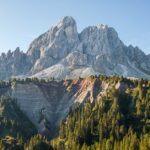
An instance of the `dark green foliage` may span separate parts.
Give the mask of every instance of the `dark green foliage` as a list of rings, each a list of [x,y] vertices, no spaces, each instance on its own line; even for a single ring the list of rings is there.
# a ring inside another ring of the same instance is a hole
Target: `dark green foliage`
[[[26,144],[25,145],[25,149],[30,150],[53,150],[52,146],[50,144],[46,139],[47,138],[45,138],[40,135],[35,135],[37,136],[32,137],[28,143]]]
[[[101,149],[108,150],[150,150],[150,82],[145,80],[141,80],[133,81],[128,79],[115,77],[109,78],[101,76],[99,77],[92,77],[93,80],[98,79],[113,83],[121,82],[127,84],[129,88],[125,91],[120,91],[114,87],[109,91],[107,92],[106,96],[102,97],[98,100],[92,104],[88,101],[82,105],[76,105],[76,107],[72,109],[66,119],[61,122],[59,136],[53,141],[53,145],[57,150],[62,148],[68,150],[88,149],[93,150],[97,150]]]
[[[0,137],[5,137],[7,135],[14,136],[12,137],[18,138],[22,138],[23,140],[27,140],[29,138],[33,135],[37,133],[37,132],[34,126],[31,122],[22,112],[17,105],[17,101],[9,98],[4,97],[0,97]]]
[[[21,141],[17,140],[10,136],[6,136],[6,137],[0,140],[0,150],[24,150],[23,145],[23,143]]]
[[[94,100],[92,104],[88,99],[81,105],[77,103],[70,109],[69,113],[64,120],[61,121],[59,132],[57,137],[50,142],[46,138],[39,135],[34,135],[37,133],[35,128],[32,124],[20,110],[15,100],[11,100],[10,98],[2,97],[0,99],[0,150],[69,150],[136,150],[150,150],[150,81],[141,79],[142,80],[133,80],[122,77],[113,76],[111,77],[103,76],[91,76],[91,78],[94,82],[93,95]],[[0,84],[1,91],[6,89],[6,87],[11,86],[15,87],[16,83],[24,84],[31,83],[37,84],[51,82],[55,82],[54,79],[47,80],[40,80],[36,78],[28,78],[24,80],[14,79],[7,82],[1,81]],[[99,92],[96,88],[103,82],[108,83],[111,88],[108,89],[104,95],[96,99],[95,95]],[[123,86],[119,89],[115,87],[119,83]]]

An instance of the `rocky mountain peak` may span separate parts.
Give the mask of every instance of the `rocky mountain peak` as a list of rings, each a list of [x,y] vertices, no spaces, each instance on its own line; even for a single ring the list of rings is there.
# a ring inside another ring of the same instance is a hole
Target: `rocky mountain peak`
[[[70,16],[67,16],[65,17],[59,22],[57,26],[59,27],[63,27],[61,26],[65,27],[72,26],[76,26],[76,21],[74,20],[75,19]]]
[[[86,77],[94,74],[115,75],[122,75],[128,77],[141,77],[150,78],[150,57],[146,55],[139,48],[131,46],[126,46],[120,39],[115,29],[106,25],[102,24],[94,26],[90,26],[86,28],[80,33],[77,32],[77,25],[75,20],[69,16],[65,16],[59,23],[52,27],[46,32],[41,35],[32,42],[29,47],[27,53],[20,52],[20,49],[18,48],[13,52],[9,51],[8,54],[3,54],[0,58],[0,79],[4,79],[9,78],[15,75],[17,76],[20,75],[31,77],[48,78],[52,77],[60,79],[71,78]]]
[[[50,29],[55,30],[55,31],[54,33],[56,38],[58,37],[60,40],[60,36],[66,36],[64,37],[68,39],[67,40],[71,41],[75,40],[76,41],[78,37],[77,27],[76,22],[72,17],[68,16],[65,17],[61,20],[63,21],[61,21],[54,27]]]
[[[99,55],[110,55],[115,53],[118,49],[118,48],[122,49],[123,45],[124,45],[119,38],[117,33],[114,28],[110,27],[106,26],[108,25],[99,24],[101,25],[94,26],[90,26],[84,29],[80,34],[80,40],[82,41],[84,49],[85,52],[91,55],[95,55],[94,56],[101,54]]]
[[[19,56],[21,52],[19,47],[17,47],[13,53],[14,57]]]
[[[97,28],[102,29],[108,29],[108,25],[104,24],[99,24],[98,23]]]
[[[63,39],[61,38],[66,39],[67,39],[69,43],[76,42],[78,42],[78,37],[77,26],[76,22],[72,17],[68,16],[65,17],[61,20],[63,21],[61,21],[53,28],[51,29],[55,32],[53,32],[55,36],[55,39],[58,41]]]

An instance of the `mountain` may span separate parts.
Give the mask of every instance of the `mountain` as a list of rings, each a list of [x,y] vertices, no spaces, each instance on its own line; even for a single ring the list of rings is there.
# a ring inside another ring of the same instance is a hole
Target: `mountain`
[[[150,54],[146,56],[149,58],[150,60]]]
[[[34,78],[32,79],[28,78],[24,80],[18,80],[0,81],[0,111],[1,127],[2,131],[0,137],[0,149],[2,144],[12,146],[16,139],[16,134],[18,131],[20,136],[30,137],[36,131],[34,127],[43,135],[49,136],[52,140],[51,145],[57,150],[66,150],[69,148],[70,150],[93,149],[100,150],[103,146],[103,149],[123,149],[127,150],[129,149],[138,150],[147,148],[148,150],[150,146],[149,140],[150,134],[150,111],[149,113],[150,105],[150,81],[142,79],[140,80],[133,80],[121,77],[93,76],[82,79],[82,78],[71,80],[51,81],[41,80]],[[37,147],[35,148],[25,148],[25,150],[30,149],[38,149],[37,146],[43,148],[44,145],[49,143],[40,137],[34,136],[23,146],[32,147]],[[6,136],[1,142],[2,135],[11,134],[15,139]],[[12,98],[12,100],[7,99],[1,100],[3,96]],[[18,141],[21,145],[25,144],[21,142],[17,136]],[[15,98],[18,101],[14,101]]]
[[[103,89],[104,89],[103,93],[108,87],[108,84],[104,83],[100,83],[100,81],[97,81],[93,82],[92,78],[88,77],[90,78],[84,79],[68,80],[62,81],[56,82],[58,81],[50,81],[48,82],[35,80],[35,81],[30,79],[26,79],[26,81],[14,81],[7,83],[2,86],[0,86],[0,96],[4,96],[14,98],[12,99],[17,99],[17,102],[20,108],[32,122],[35,126],[37,129],[39,133],[44,133],[50,131],[50,135],[54,135],[52,134],[57,131],[56,130],[60,122],[67,114],[70,108],[70,107],[74,105],[74,103],[82,103],[85,99],[90,98],[91,102],[95,100],[94,99],[98,93],[99,92]],[[98,92],[94,91],[97,84],[99,84]],[[95,97],[92,97],[94,93]]]
[[[79,103],[81,104],[88,99],[91,103],[106,95],[108,93],[114,88],[118,90],[118,91],[122,93],[126,92],[128,88],[135,90],[137,89],[132,85],[134,82],[127,79],[121,79],[116,77],[112,77],[107,79],[107,77],[100,76],[96,78],[94,77],[90,77],[83,79],[81,78],[72,80],[52,81],[46,81],[34,79],[19,80],[9,81],[9,83],[5,82],[0,87],[0,96],[12,97],[12,99],[16,99],[20,109],[21,109],[32,122],[40,133],[50,132],[52,136],[55,132],[61,120],[68,114],[69,110],[74,104]],[[137,81],[135,80],[135,86],[137,86]]]
[[[26,53],[22,52],[18,47],[14,52],[8,51],[8,54],[3,53],[0,57],[0,79],[8,79],[14,77],[29,77],[48,78],[53,77],[57,79],[69,79],[81,77],[85,77],[96,74],[113,75],[118,75],[128,77],[146,78],[150,78],[150,57],[143,52],[137,47],[130,46],[126,46],[119,38],[117,32],[113,28],[103,24],[95,26],[91,26],[86,28],[80,33],[77,32],[77,28],[76,21],[71,17],[67,16],[61,21],[46,32],[37,38],[30,44],[29,48]]]

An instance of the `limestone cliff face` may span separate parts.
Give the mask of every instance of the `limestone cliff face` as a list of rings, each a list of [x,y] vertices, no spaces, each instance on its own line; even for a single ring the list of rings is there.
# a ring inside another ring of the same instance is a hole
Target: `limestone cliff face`
[[[10,51],[6,54],[3,53],[0,57],[0,79],[8,79],[15,76],[18,77],[29,77],[48,78],[53,77],[59,79],[76,79],[80,77],[87,77],[91,75],[99,74],[110,75],[119,75],[127,77],[139,77],[150,78],[150,57],[143,52],[137,47],[127,46],[120,40],[118,35],[114,28],[102,24],[85,28],[81,33],[78,33],[76,21],[72,17],[66,16],[68,17],[63,18],[59,23],[49,29],[48,31],[41,35],[32,42],[31,43],[26,53],[21,52],[19,48],[18,48],[13,52]]]
[[[57,63],[63,58],[64,58],[71,52],[76,50],[79,44],[79,40],[78,35],[77,28],[75,20],[71,17],[66,17],[61,21],[57,24],[57,25],[53,27],[48,31],[42,35],[40,36],[31,43],[29,48],[27,52],[27,55],[30,57],[32,64],[33,62],[32,73],[35,73],[51,66]]]
[[[31,68],[31,66],[28,60],[28,58],[25,53],[21,52],[19,47],[17,48],[16,49],[16,50],[12,52],[9,50],[7,54],[3,53],[1,54],[0,59],[0,79],[9,79],[11,77],[19,75],[23,75],[27,73]]]
[[[108,90],[112,88],[112,84],[89,77],[89,78],[84,79],[72,80],[67,80],[56,82],[58,81],[51,81],[47,83],[44,82],[38,83],[31,82],[27,83],[17,83],[7,87],[4,89],[0,89],[1,92],[0,95],[6,95],[17,99],[18,104],[23,112],[24,112],[33,123],[39,131],[41,133],[45,132],[46,131],[55,132],[56,129],[62,119],[66,116],[69,111],[70,107],[74,106],[75,103],[82,103],[86,100],[90,100],[92,102],[99,99],[101,97],[105,95]],[[128,86],[121,83],[118,83],[114,86],[118,89],[125,91],[128,87]]]

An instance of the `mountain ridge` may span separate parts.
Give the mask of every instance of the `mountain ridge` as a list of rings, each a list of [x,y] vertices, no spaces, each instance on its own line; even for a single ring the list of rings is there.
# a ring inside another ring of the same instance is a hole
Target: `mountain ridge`
[[[114,28],[102,24],[100,25],[87,27],[82,31],[78,34],[76,21],[72,17],[66,16],[60,22],[38,37],[30,44],[29,48],[26,53],[20,51],[19,47],[13,52],[10,51],[6,54],[3,53],[0,57],[0,69],[2,70],[0,73],[0,79],[8,79],[14,77],[29,77],[48,78],[53,77],[59,79],[70,79],[74,78],[85,77],[96,74],[102,74],[110,76],[111,75],[118,75],[127,77],[150,78],[150,57],[143,52],[137,47],[130,46],[126,46],[119,38],[117,33]]]

